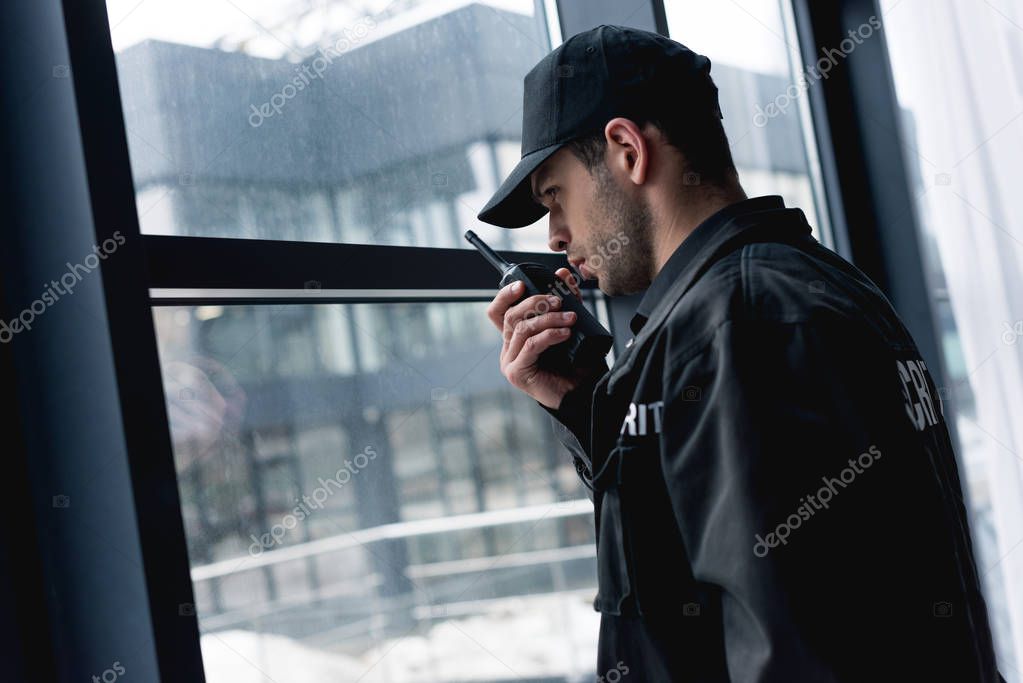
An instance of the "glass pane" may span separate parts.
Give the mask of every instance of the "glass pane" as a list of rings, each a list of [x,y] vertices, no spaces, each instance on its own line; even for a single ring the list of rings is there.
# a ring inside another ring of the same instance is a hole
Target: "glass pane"
[[[496,248],[546,251],[546,230],[508,231],[477,221],[476,215],[519,159],[523,76],[551,47],[543,16],[534,16],[534,0],[445,1],[409,0],[304,0],[286,3],[263,0],[107,0],[142,231],[157,234],[470,248],[461,235],[470,227]]]
[[[808,127],[806,88],[812,86],[813,78],[793,70],[801,61],[785,0],[732,0],[728,2],[707,2],[703,0],[664,0],[670,37],[712,60],[711,75],[718,87],[724,126],[741,182],[748,196],[781,194],[787,206],[803,209],[817,239],[828,245],[833,244],[822,207],[819,167]]]
[[[161,307],[154,311],[208,682],[417,681],[592,680],[599,616],[591,607],[596,587],[592,505],[546,414],[531,399],[509,386],[497,368],[501,339],[484,314],[487,302]]]
[[[955,0],[884,0],[881,4],[898,99],[902,109],[904,152],[915,194],[931,290],[940,328],[949,386],[942,388],[942,397],[953,406],[979,569],[984,584],[1001,672],[1009,683],[1023,683],[1023,423],[1020,408],[1023,403],[1023,194],[1018,190],[1023,171],[1023,6],[1016,0],[987,0],[982,4]]]

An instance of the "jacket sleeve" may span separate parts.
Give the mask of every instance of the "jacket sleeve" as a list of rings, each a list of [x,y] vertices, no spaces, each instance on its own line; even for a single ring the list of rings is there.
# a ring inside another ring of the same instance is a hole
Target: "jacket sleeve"
[[[859,393],[871,380],[842,369],[832,334],[809,322],[725,322],[706,345],[694,353],[679,351],[677,362],[666,362],[662,378],[664,409],[660,454],[668,495],[695,579],[711,586],[715,602],[711,611],[720,614],[729,681],[736,683],[801,680],[823,683],[861,679],[849,675],[858,665],[854,660],[873,660],[877,671],[885,670],[880,654],[879,622],[899,617],[884,611],[886,596],[870,578],[889,571],[884,553],[894,553],[906,530],[885,517],[898,502],[898,488],[884,471],[894,445],[882,435],[878,416],[891,411],[876,385],[872,396]]]
[[[537,401],[536,403],[550,415],[555,435],[570,453],[577,473],[587,490],[587,495],[593,500],[592,474],[590,442],[593,392],[600,379],[608,370],[607,361],[603,361],[603,372],[598,370],[595,375],[583,381],[573,389],[566,393],[557,409],[552,409]]]

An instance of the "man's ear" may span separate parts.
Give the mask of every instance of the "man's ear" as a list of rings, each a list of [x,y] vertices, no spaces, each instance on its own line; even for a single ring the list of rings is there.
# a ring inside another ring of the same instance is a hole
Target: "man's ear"
[[[650,147],[644,134],[632,120],[624,117],[618,117],[609,121],[605,128],[605,136],[607,140],[608,165],[612,170],[627,177],[636,184],[641,184],[646,181],[647,169],[649,163]]]

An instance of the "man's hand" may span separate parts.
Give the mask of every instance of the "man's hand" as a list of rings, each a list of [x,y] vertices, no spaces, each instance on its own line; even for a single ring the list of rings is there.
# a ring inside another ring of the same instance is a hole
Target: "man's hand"
[[[537,367],[538,358],[544,350],[569,338],[572,326],[577,320],[574,312],[562,312],[558,297],[546,294],[533,295],[514,305],[523,292],[523,283],[516,282],[501,289],[487,308],[488,317],[502,333],[504,342],[500,358],[501,371],[511,384],[547,407],[557,410],[563,396],[578,385],[582,372],[570,378]],[[582,298],[575,277],[567,268],[560,268],[555,273],[570,289],[573,295]]]

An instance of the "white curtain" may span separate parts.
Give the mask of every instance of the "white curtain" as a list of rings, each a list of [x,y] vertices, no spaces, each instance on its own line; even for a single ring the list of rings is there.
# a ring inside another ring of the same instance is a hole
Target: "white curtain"
[[[886,36],[901,106],[906,109],[904,152],[915,179],[921,226],[931,259],[929,270],[950,374],[943,395],[952,399],[965,472],[961,472],[969,499],[980,573],[984,581],[1002,673],[1010,683],[1022,682],[1023,624],[1023,183],[1023,3],[1019,0],[886,0],[881,3]]]

